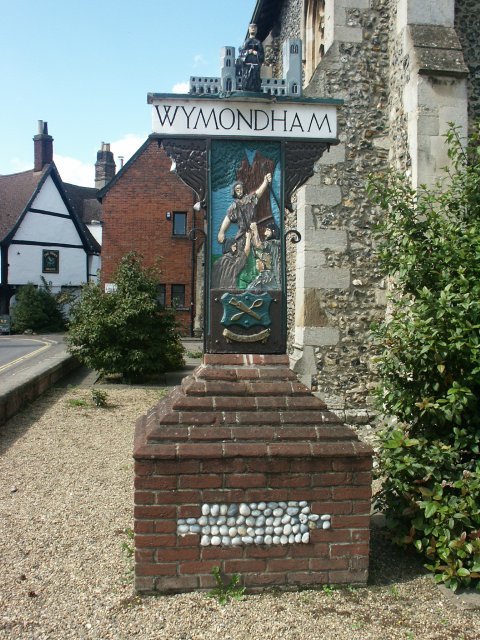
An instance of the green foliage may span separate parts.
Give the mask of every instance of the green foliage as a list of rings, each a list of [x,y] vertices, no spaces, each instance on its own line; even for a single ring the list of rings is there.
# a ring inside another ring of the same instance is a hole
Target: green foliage
[[[84,407],[88,406],[88,402],[85,399],[81,398],[71,398],[67,400],[67,405],[71,407]]]
[[[375,502],[385,513],[395,541],[404,545],[411,545],[426,558],[435,578],[454,589],[462,585],[479,585],[480,571],[480,492],[478,459],[480,434],[480,139],[478,128],[464,148],[456,128],[452,125],[447,136],[448,151],[451,163],[444,179],[432,188],[412,189],[407,178],[391,173],[383,179],[370,180],[370,196],[384,211],[383,223],[379,231],[379,256],[384,275],[394,282],[390,303],[390,318],[374,330],[379,355],[377,362],[380,384],[377,397],[380,410],[397,419],[381,435],[382,448],[379,459],[379,474],[386,479]]]
[[[241,600],[245,592],[245,587],[239,586],[240,578],[239,574],[233,574],[228,583],[224,584],[219,566],[216,566],[211,570],[216,582],[216,587],[209,592],[208,596],[216,599],[220,605],[224,605],[228,603],[230,599]]]
[[[411,545],[427,559],[426,567],[435,574],[435,580],[455,590],[460,586],[480,586],[480,468],[479,453],[480,431],[470,431],[454,427],[450,437],[440,439],[410,438],[407,426],[401,428],[390,428],[381,434],[380,472],[384,479],[382,490],[376,495],[376,506],[386,512],[387,525],[395,542],[400,545]]]
[[[43,287],[36,287],[33,283],[29,283],[20,287],[16,297],[16,303],[12,308],[11,316],[12,318],[12,332],[21,333],[29,330],[38,333],[62,331],[65,327],[65,320],[56,297],[52,295],[51,290],[45,280],[43,280]]]
[[[197,350],[195,351],[186,351],[186,353],[185,355],[190,358],[196,358],[194,359],[200,358],[203,356],[203,352],[201,350]]]
[[[100,407],[104,408],[108,405],[107,398],[107,392],[103,390],[96,388],[92,388],[91,393],[92,402],[96,407]]]
[[[81,362],[105,375],[122,374],[125,380],[133,381],[181,367],[183,363],[183,351],[173,312],[160,307],[157,298],[159,275],[155,269],[143,268],[140,256],[130,252],[121,261],[114,278],[117,289],[111,293],[105,293],[100,285],[90,284],[83,288],[81,299],[72,307],[69,327],[68,348]]]

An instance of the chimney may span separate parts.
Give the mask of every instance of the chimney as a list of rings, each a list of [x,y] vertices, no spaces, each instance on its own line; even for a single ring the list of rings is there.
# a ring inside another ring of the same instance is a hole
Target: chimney
[[[104,187],[115,176],[116,166],[113,154],[110,150],[110,143],[106,143],[102,142],[101,148],[97,153],[97,160],[95,164],[95,188],[100,189]]]
[[[40,120],[38,122],[38,134],[34,136],[34,171],[37,172],[42,170],[44,166],[53,162],[53,138],[48,133],[48,123]]]

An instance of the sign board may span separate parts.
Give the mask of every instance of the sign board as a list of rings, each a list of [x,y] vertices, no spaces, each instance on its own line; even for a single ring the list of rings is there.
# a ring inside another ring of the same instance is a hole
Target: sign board
[[[4,334],[8,333],[9,334],[11,330],[11,320],[9,315],[0,315],[0,334]]]
[[[104,288],[105,286],[105,293],[115,293],[117,290],[117,284],[115,283],[105,283]]]
[[[337,116],[336,109],[338,100],[313,100],[308,101],[288,100],[228,100],[191,98],[191,96],[173,97],[169,94],[149,94],[148,101],[152,106],[152,133],[176,136],[227,137],[245,138],[253,137],[266,137],[273,139],[335,140],[337,136]]]

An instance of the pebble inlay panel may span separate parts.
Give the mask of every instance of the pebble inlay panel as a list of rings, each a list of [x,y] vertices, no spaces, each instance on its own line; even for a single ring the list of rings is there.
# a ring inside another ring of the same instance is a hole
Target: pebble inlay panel
[[[201,546],[236,546],[252,544],[262,545],[304,543],[309,543],[311,529],[329,529],[331,525],[331,515],[320,515],[312,513],[308,501],[290,501],[286,502],[268,502],[232,504],[203,504],[201,508],[202,515],[198,518],[177,519],[177,535],[199,534]]]

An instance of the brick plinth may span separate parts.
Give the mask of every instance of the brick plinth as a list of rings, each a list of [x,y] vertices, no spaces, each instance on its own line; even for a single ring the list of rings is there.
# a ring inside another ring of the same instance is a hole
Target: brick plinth
[[[218,565],[225,574],[240,573],[243,584],[252,591],[271,586],[286,588],[319,584],[366,583],[368,570],[372,451],[299,381],[289,368],[287,356],[235,355],[205,355],[204,362],[169,395],[137,421],[135,437],[135,586],[139,592],[174,592],[213,587],[212,568]],[[308,543],[254,544],[202,546],[200,534],[178,534],[178,521],[201,517],[203,505],[226,505],[267,502],[288,503],[306,501],[314,514],[329,514],[331,529],[311,528]]]

